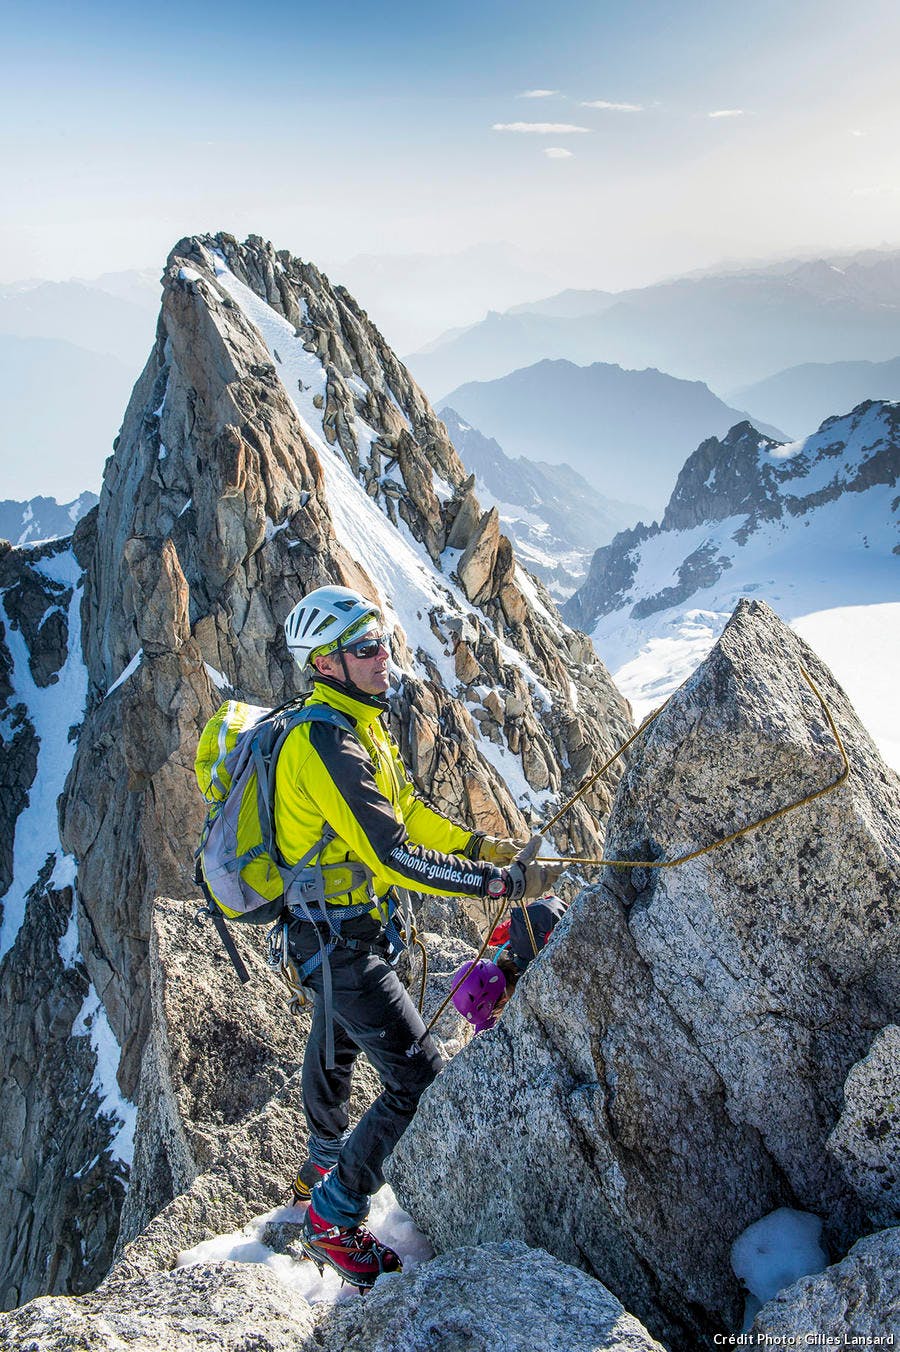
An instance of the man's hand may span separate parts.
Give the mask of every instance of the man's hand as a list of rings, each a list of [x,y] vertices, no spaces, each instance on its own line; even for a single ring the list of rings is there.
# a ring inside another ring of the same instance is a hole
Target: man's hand
[[[479,845],[479,851],[477,856],[479,860],[499,865],[509,864],[520,853],[524,846],[525,842],[517,842],[508,838],[500,838],[489,836],[484,836]]]
[[[504,871],[507,875],[508,889],[507,895],[514,901],[536,899],[551,890],[566,867],[566,863],[538,863],[534,861],[543,843],[541,836],[535,836],[520,852]]]

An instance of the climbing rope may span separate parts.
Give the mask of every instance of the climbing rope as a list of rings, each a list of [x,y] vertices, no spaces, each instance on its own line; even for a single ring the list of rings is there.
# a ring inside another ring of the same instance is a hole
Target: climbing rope
[[[557,857],[541,857],[539,862],[577,864],[635,869],[640,868],[659,869],[675,867],[711,852],[837,789],[847,780],[851,767],[841,738],[828,705],[806,670],[800,666],[800,671],[822,709],[842,759],[842,771],[834,780],[706,845],[668,860],[625,860],[602,857],[598,858],[572,857],[564,859]],[[643,723],[637,733],[614,754],[599,773],[610,766],[635,739],[663,711],[664,705]],[[586,784],[542,830],[541,835],[563,815],[585,790]]]
[[[495,914],[489,923],[488,928],[476,957],[470,965],[465,966],[462,974],[438,1008],[427,1025],[423,1037],[431,1031],[472,969],[483,957],[495,928],[500,923],[509,904],[509,898],[503,897]]]
[[[424,1007],[425,992],[428,973],[428,955],[424,944],[418,935],[417,931],[413,931],[412,937],[410,942],[420,950],[422,962],[422,969],[418,1002],[418,1011],[420,1015],[423,1013]]]
[[[532,954],[536,957],[538,953],[536,942],[527,905],[522,908],[528,935],[532,950]]]
[[[801,666],[801,674],[821,707],[841,757],[842,770],[834,780],[702,847],[668,860],[630,860],[578,857],[565,858],[540,856],[538,862],[633,868],[659,869],[675,867],[711,852],[837,789],[848,780],[851,768],[844,745],[828,705],[807,671]],[[541,829],[539,834],[543,835],[564,816],[602,774],[620,757],[663,711],[668,701],[645,719],[637,730],[579,789]],[[489,926],[473,965],[483,957],[495,928],[501,921],[509,903],[508,898],[503,898]],[[426,1033],[431,1031],[472,968],[468,965],[427,1026]],[[535,956],[537,949],[526,904],[522,908]]]

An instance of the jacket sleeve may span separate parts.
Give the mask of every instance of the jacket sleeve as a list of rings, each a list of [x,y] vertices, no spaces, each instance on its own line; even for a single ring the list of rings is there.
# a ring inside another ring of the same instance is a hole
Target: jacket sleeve
[[[391,749],[400,785],[400,805],[409,841],[431,849],[454,854],[466,854],[475,834],[467,828],[455,824],[428,806],[417,794],[407,775],[398,750],[392,740]]]
[[[442,896],[485,896],[488,882],[502,876],[498,868],[414,843],[408,836],[408,827],[396,817],[393,806],[378,788],[367,753],[355,736],[324,722],[309,724],[310,755],[302,767],[302,789],[353,855],[362,861],[384,882]],[[464,843],[470,833],[445,824]],[[423,809],[439,821],[444,821],[421,804]]]

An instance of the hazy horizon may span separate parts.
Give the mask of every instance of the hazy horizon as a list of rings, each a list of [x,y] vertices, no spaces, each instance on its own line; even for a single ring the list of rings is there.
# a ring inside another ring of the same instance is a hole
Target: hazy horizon
[[[163,1],[148,12],[93,1],[73,11],[56,1],[11,15],[5,36],[5,123],[17,129],[0,150],[0,170],[8,204],[0,235],[0,277],[5,283],[33,277],[91,277],[105,271],[159,266],[179,237],[214,230],[260,234],[332,270],[360,255],[447,254],[499,240],[565,285],[620,289],[736,259],[873,247],[900,239],[900,179],[894,129],[900,104],[892,57],[900,34],[900,11],[885,0],[862,0],[850,9],[835,0],[798,0],[791,8],[766,0],[744,13],[729,4],[651,0],[640,6],[561,1],[551,9],[535,0],[465,0],[440,16],[407,0],[324,12],[318,4],[261,0],[249,22],[240,5]]]
[[[307,1],[261,0],[250,15],[236,0],[160,0],[151,10],[89,0],[77,9],[49,0],[11,13],[5,27],[0,101],[10,133],[0,145],[0,175],[7,207],[0,227],[0,284],[7,287],[35,280],[92,280],[113,272],[147,270],[145,290],[122,295],[150,311],[168,252],[184,236],[214,232],[261,236],[318,266],[352,292],[402,358],[450,329],[569,288],[621,291],[695,273],[900,246],[900,155],[894,134],[900,106],[893,56],[900,38],[900,9],[886,0],[799,0],[790,7],[767,0],[744,12],[724,0],[646,0],[642,5],[578,0],[463,0],[441,13],[408,0],[327,9]],[[50,365],[10,392],[41,434],[41,403],[58,374]],[[7,474],[23,482],[40,471],[10,423]],[[92,487],[113,435],[111,412],[98,422],[97,451],[79,487]],[[67,334],[9,324],[8,333],[81,342],[70,308]],[[141,356],[108,339],[137,375],[152,341],[152,320]]]

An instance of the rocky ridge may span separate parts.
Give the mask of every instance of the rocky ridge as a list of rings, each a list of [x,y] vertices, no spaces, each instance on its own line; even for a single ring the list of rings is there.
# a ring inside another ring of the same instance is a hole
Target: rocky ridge
[[[737,424],[721,439],[708,437],[684,463],[660,524],[638,524],[595,552],[586,582],[562,609],[568,622],[589,630],[603,617],[615,615],[618,623],[643,620],[691,601],[703,605],[704,595],[729,570],[742,568],[741,550],[771,526],[787,529],[848,495],[865,494],[874,489],[891,490],[900,475],[900,405],[866,401],[846,416],[827,419],[815,434],[798,443],[780,443],[764,436],[748,422]],[[654,592],[647,591],[646,574],[654,575],[653,553],[665,554],[666,585]],[[886,492],[882,526],[886,535],[897,513],[897,502]],[[772,532],[771,552],[785,548],[777,529]]]
[[[0,657],[9,718],[2,751],[22,787],[5,805],[11,842],[15,807],[36,794],[70,742],[63,727],[38,736],[16,708],[8,673],[24,664],[52,682],[54,664],[78,662],[82,687],[65,716],[80,732],[55,834],[52,793],[32,844],[47,872],[39,886],[68,922],[71,968],[51,956],[56,1038],[43,1050],[84,1094],[66,1100],[79,1148],[62,1150],[36,1110],[6,1151],[48,1181],[39,1197],[18,1182],[8,1228],[7,1303],[42,1290],[75,1293],[96,1284],[118,1233],[120,1279],[169,1267],[180,1248],[241,1224],[279,1190],[296,1159],[297,1083],[303,1024],[291,1026],[267,977],[240,991],[212,939],[195,926],[191,852],[203,814],[191,773],[197,735],[226,692],[273,704],[301,691],[300,677],[284,646],[280,622],[300,594],[328,580],[356,586],[380,602],[393,629],[397,678],[391,720],[419,788],[439,806],[480,829],[523,833],[630,731],[629,711],[584,638],[563,628],[541,587],[520,570],[494,512],[484,512],[442,424],[364,313],[314,268],[253,238],[244,245],[222,236],[181,241],[168,261],[156,344],[129,404],[96,511],[79,522],[68,557],[80,583],[70,591],[67,633],[60,599],[29,600],[28,564],[20,550],[7,555],[6,618]],[[73,1031],[88,991],[121,1047],[119,1089],[139,1104],[134,1178],[123,1213],[120,1169],[107,1147],[120,1123],[98,1111],[91,1051]],[[43,957],[29,922],[37,893],[22,912],[6,907],[11,942],[0,975],[23,1025],[37,1016],[28,976]],[[32,1224],[36,1240],[64,1223],[97,1236],[97,1254],[48,1274],[18,1230]],[[557,842],[560,848],[597,849],[615,780],[607,777]],[[10,1102],[44,1065],[35,1049],[0,1084],[0,1101]],[[94,1159],[98,1188],[86,1204],[57,1184]],[[24,896],[35,881],[17,838],[3,865]],[[47,890],[63,850],[78,864],[74,891]],[[240,936],[253,959],[259,935]],[[50,1075],[41,1086],[48,1104],[56,1091]],[[361,1077],[360,1110],[373,1087]]]
[[[228,1352],[243,1352],[250,1346],[281,1352],[426,1352],[435,1347],[466,1348],[468,1352],[529,1352],[538,1344],[548,1352],[665,1352],[601,1285],[582,1273],[520,1243],[508,1242],[456,1250],[401,1276],[381,1280],[367,1298],[333,1306],[311,1304],[265,1268],[244,1264],[220,1263],[186,1267],[75,1299],[41,1299],[0,1320],[0,1349],[18,1352],[24,1346],[44,1352],[67,1352],[76,1345],[85,1352],[117,1352],[125,1347],[143,1352],[196,1352],[199,1348]]]

